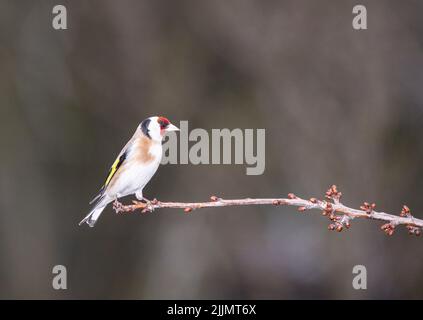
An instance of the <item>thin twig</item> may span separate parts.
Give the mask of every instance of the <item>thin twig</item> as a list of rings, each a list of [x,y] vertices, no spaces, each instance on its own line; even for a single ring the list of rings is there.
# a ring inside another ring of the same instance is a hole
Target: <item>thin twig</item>
[[[322,211],[322,215],[327,216],[331,221],[328,227],[329,230],[335,230],[339,232],[350,227],[351,220],[358,218],[365,218],[386,222],[380,228],[388,235],[393,235],[395,228],[399,225],[405,225],[409,233],[418,236],[422,233],[423,224],[423,220],[413,217],[410,213],[410,209],[404,204],[400,215],[396,215],[374,211],[376,205],[365,202],[359,209],[350,208],[342,204],[340,200],[342,193],[338,191],[334,184],[325,194],[326,200],[320,200],[313,198],[306,200],[298,197],[292,193],[288,194],[288,198],[270,198],[254,199],[250,198],[242,199],[234,199],[228,200],[212,196],[208,202],[195,202],[191,203],[181,202],[161,202],[156,199],[146,202],[133,201],[133,205],[123,205],[116,201],[114,207],[116,213],[131,213],[139,210],[142,212],[151,212],[156,209],[167,208],[177,208],[184,209],[184,213],[189,213],[194,210],[204,208],[211,208],[231,206],[272,205],[283,205],[296,206],[300,212],[305,212],[306,210],[315,209]]]

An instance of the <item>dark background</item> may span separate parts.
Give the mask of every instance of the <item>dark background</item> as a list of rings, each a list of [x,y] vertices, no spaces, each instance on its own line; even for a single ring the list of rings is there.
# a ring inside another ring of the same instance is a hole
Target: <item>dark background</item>
[[[178,126],[180,120],[188,120],[191,128],[266,128],[266,170],[262,176],[245,176],[245,165],[163,165],[145,190],[146,197],[164,200],[203,201],[213,194],[228,198],[247,197],[277,197],[292,192],[305,197],[321,196],[333,182],[343,191],[345,204],[357,207],[364,201],[375,201],[381,211],[398,213],[405,202],[416,216],[422,219],[423,155],[423,1],[220,1],[30,1],[0,0],[0,150],[0,298],[132,298],[136,299],[191,298],[283,299],[290,298],[422,298],[423,239],[408,236],[403,228],[390,237],[385,236],[375,221],[354,221],[350,230],[338,234],[326,230],[328,221],[315,212],[300,216],[293,207],[258,207],[205,209],[186,216],[179,210],[164,209],[148,215],[116,216],[109,206],[94,229],[76,225],[89,211],[88,201],[99,189],[114,158],[142,120],[151,115],[165,115]],[[68,272],[68,291],[54,291],[51,285],[53,265],[64,264]],[[355,31],[352,27],[352,7],[364,3],[368,11],[368,31]],[[67,5],[69,30],[53,30],[51,9],[57,4]],[[368,290],[358,292],[352,288],[352,267],[358,264],[367,266]]]

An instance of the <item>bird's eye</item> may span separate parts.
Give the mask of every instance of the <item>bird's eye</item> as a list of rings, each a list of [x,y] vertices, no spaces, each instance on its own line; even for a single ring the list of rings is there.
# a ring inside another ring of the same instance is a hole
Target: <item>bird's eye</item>
[[[168,119],[164,117],[159,117],[157,121],[158,121],[159,124],[161,129],[166,129],[169,125],[170,123]]]

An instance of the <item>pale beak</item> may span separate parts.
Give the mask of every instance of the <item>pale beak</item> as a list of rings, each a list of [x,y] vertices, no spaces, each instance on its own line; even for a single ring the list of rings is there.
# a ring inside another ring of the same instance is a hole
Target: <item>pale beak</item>
[[[180,131],[180,129],[174,125],[173,124],[169,124],[165,130],[166,132],[175,131]]]

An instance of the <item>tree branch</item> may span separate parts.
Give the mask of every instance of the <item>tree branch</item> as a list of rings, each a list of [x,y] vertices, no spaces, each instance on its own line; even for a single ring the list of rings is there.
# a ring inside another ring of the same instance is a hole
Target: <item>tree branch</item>
[[[339,232],[350,227],[351,221],[356,218],[365,218],[386,222],[380,228],[388,235],[392,235],[396,227],[400,225],[405,225],[409,234],[418,236],[422,234],[423,220],[415,218],[411,215],[409,208],[404,204],[400,215],[396,215],[374,211],[376,205],[364,202],[360,209],[354,209],[343,205],[340,201],[342,193],[338,191],[336,186],[333,184],[325,194],[326,200],[320,200],[313,198],[306,200],[298,197],[292,193],[288,194],[288,198],[237,199],[227,200],[212,196],[209,202],[183,203],[184,202],[162,202],[155,199],[151,201],[144,202],[134,201],[132,205],[123,205],[116,200],[113,207],[116,213],[131,213],[139,210],[144,213],[163,208],[177,208],[184,209],[184,213],[189,213],[194,210],[204,208],[210,208],[232,206],[267,205],[286,205],[298,207],[298,211],[303,212],[307,210],[316,209],[321,211],[323,216],[328,217],[331,221],[328,227],[329,230],[335,230]]]

